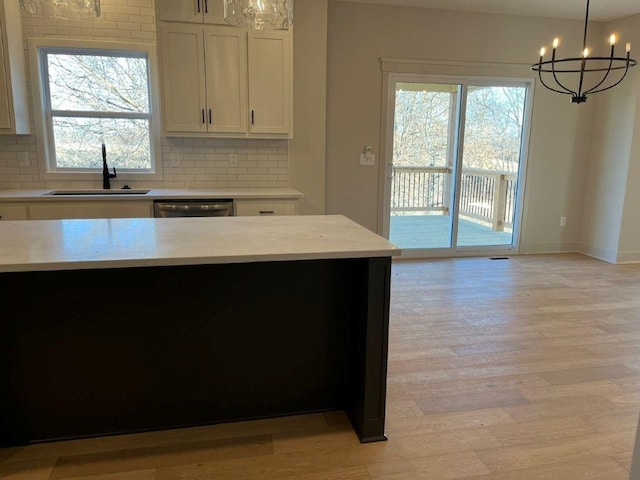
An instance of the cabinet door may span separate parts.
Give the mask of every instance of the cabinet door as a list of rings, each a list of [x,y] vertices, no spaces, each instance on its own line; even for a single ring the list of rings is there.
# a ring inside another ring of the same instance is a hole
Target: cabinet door
[[[207,128],[205,107],[206,103],[203,27],[196,25],[174,24],[165,24],[160,27],[160,35],[162,58],[162,73],[164,115],[165,119],[164,126],[166,132],[206,132]]]
[[[205,0],[205,8],[203,18],[204,24],[227,24],[224,20],[224,0]]]
[[[38,204],[34,204],[30,206],[30,220],[69,219],[114,218],[148,218],[152,217],[152,206],[151,202],[139,201],[130,202],[124,201],[94,201],[90,202],[50,202]]]
[[[283,199],[261,200],[235,200],[235,216],[282,216],[297,215],[297,200],[287,200]]]
[[[158,20],[165,21],[174,21],[202,23],[203,18],[204,4],[204,0],[155,0],[156,8],[156,15]]]
[[[28,220],[27,210],[26,206],[22,205],[0,205],[0,221],[7,220]]]
[[[12,125],[11,124],[10,103],[9,82],[8,82],[5,51],[5,46],[3,38],[3,32],[5,31],[4,20],[0,18],[0,129],[10,130]]]
[[[249,35],[248,55],[249,67],[249,100],[251,121],[250,126],[250,133],[289,133],[290,127],[291,105],[291,82],[292,60],[290,36],[290,31],[262,31],[250,30]]]
[[[31,134],[30,112],[28,98],[24,56],[24,39],[23,35],[21,13],[18,2],[14,1],[2,0],[0,4],[0,50],[1,54],[0,83],[0,134]]]
[[[219,27],[207,26],[205,30],[206,84],[208,112],[207,110],[208,132],[215,132],[242,133],[247,132],[247,77],[246,54],[246,34],[244,30],[233,27]]]
[[[224,24],[224,0],[155,0],[157,21],[171,21],[197,23],[218,24]]]

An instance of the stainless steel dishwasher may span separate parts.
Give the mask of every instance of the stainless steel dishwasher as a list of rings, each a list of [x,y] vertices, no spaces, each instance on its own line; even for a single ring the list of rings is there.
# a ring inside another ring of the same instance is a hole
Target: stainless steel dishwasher
[[[154,201],[154,217],[159,218],[198,217],[210,217],[233,216],[233,200],[207,200],[200,199],[198,200],[160,200]]]

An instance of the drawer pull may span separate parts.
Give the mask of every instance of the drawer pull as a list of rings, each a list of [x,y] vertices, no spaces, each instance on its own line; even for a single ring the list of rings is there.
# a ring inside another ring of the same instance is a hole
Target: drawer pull
[[[273,210],[261,210],[258,212],[262,215],[263,214],[273,214],[276,212]]]
[[[201,9],[200,0],[197,0],[197,12],[200,13],[201,13]]]

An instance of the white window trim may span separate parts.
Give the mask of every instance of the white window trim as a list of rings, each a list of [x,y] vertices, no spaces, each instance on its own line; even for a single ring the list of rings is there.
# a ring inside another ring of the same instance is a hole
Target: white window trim
[[[152,162],[151,170],[143,172],[122,171],[118,169],[118,180],[125,181],[162,180],[161,139],[162,134],[161,130],[160,93],[158,82],[157,65],[155,45],[122,43],[118,42],[94,41],[42,38],[29,37],[28,41],[29,47],[31,75],[31,84],[33,99],[36,141],[39,163],[39,175],[41,180],[52,181],[87,180],[101,182],[101,172],[76,170],[72,171],[65,171],[55,170],[52,160],[52,154],[49,149],[51,143],[49,139],[50,131],[46,116],[45,99],[42,93],[43,85],[43,77],[41,57],[39,50],[42,48],[81,49],[102,50],[108,53],[139,52],[146,54],[148,60],[149,76],[151,156]]]

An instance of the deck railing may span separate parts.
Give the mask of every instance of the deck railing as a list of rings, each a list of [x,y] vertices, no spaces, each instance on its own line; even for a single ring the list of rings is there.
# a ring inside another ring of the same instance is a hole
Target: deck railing
[[[496,231],[512,228],[517,184],[517,177],[516,173],[490,171],[477,169],[462,169],[459,216],[489,225]],[[452,169],[445,167],[395,167],[392,185],[391,208],[392,214],[425,212],[430,213],[437,212],[446,216],[451,210],[451,194],[450,190]]]

